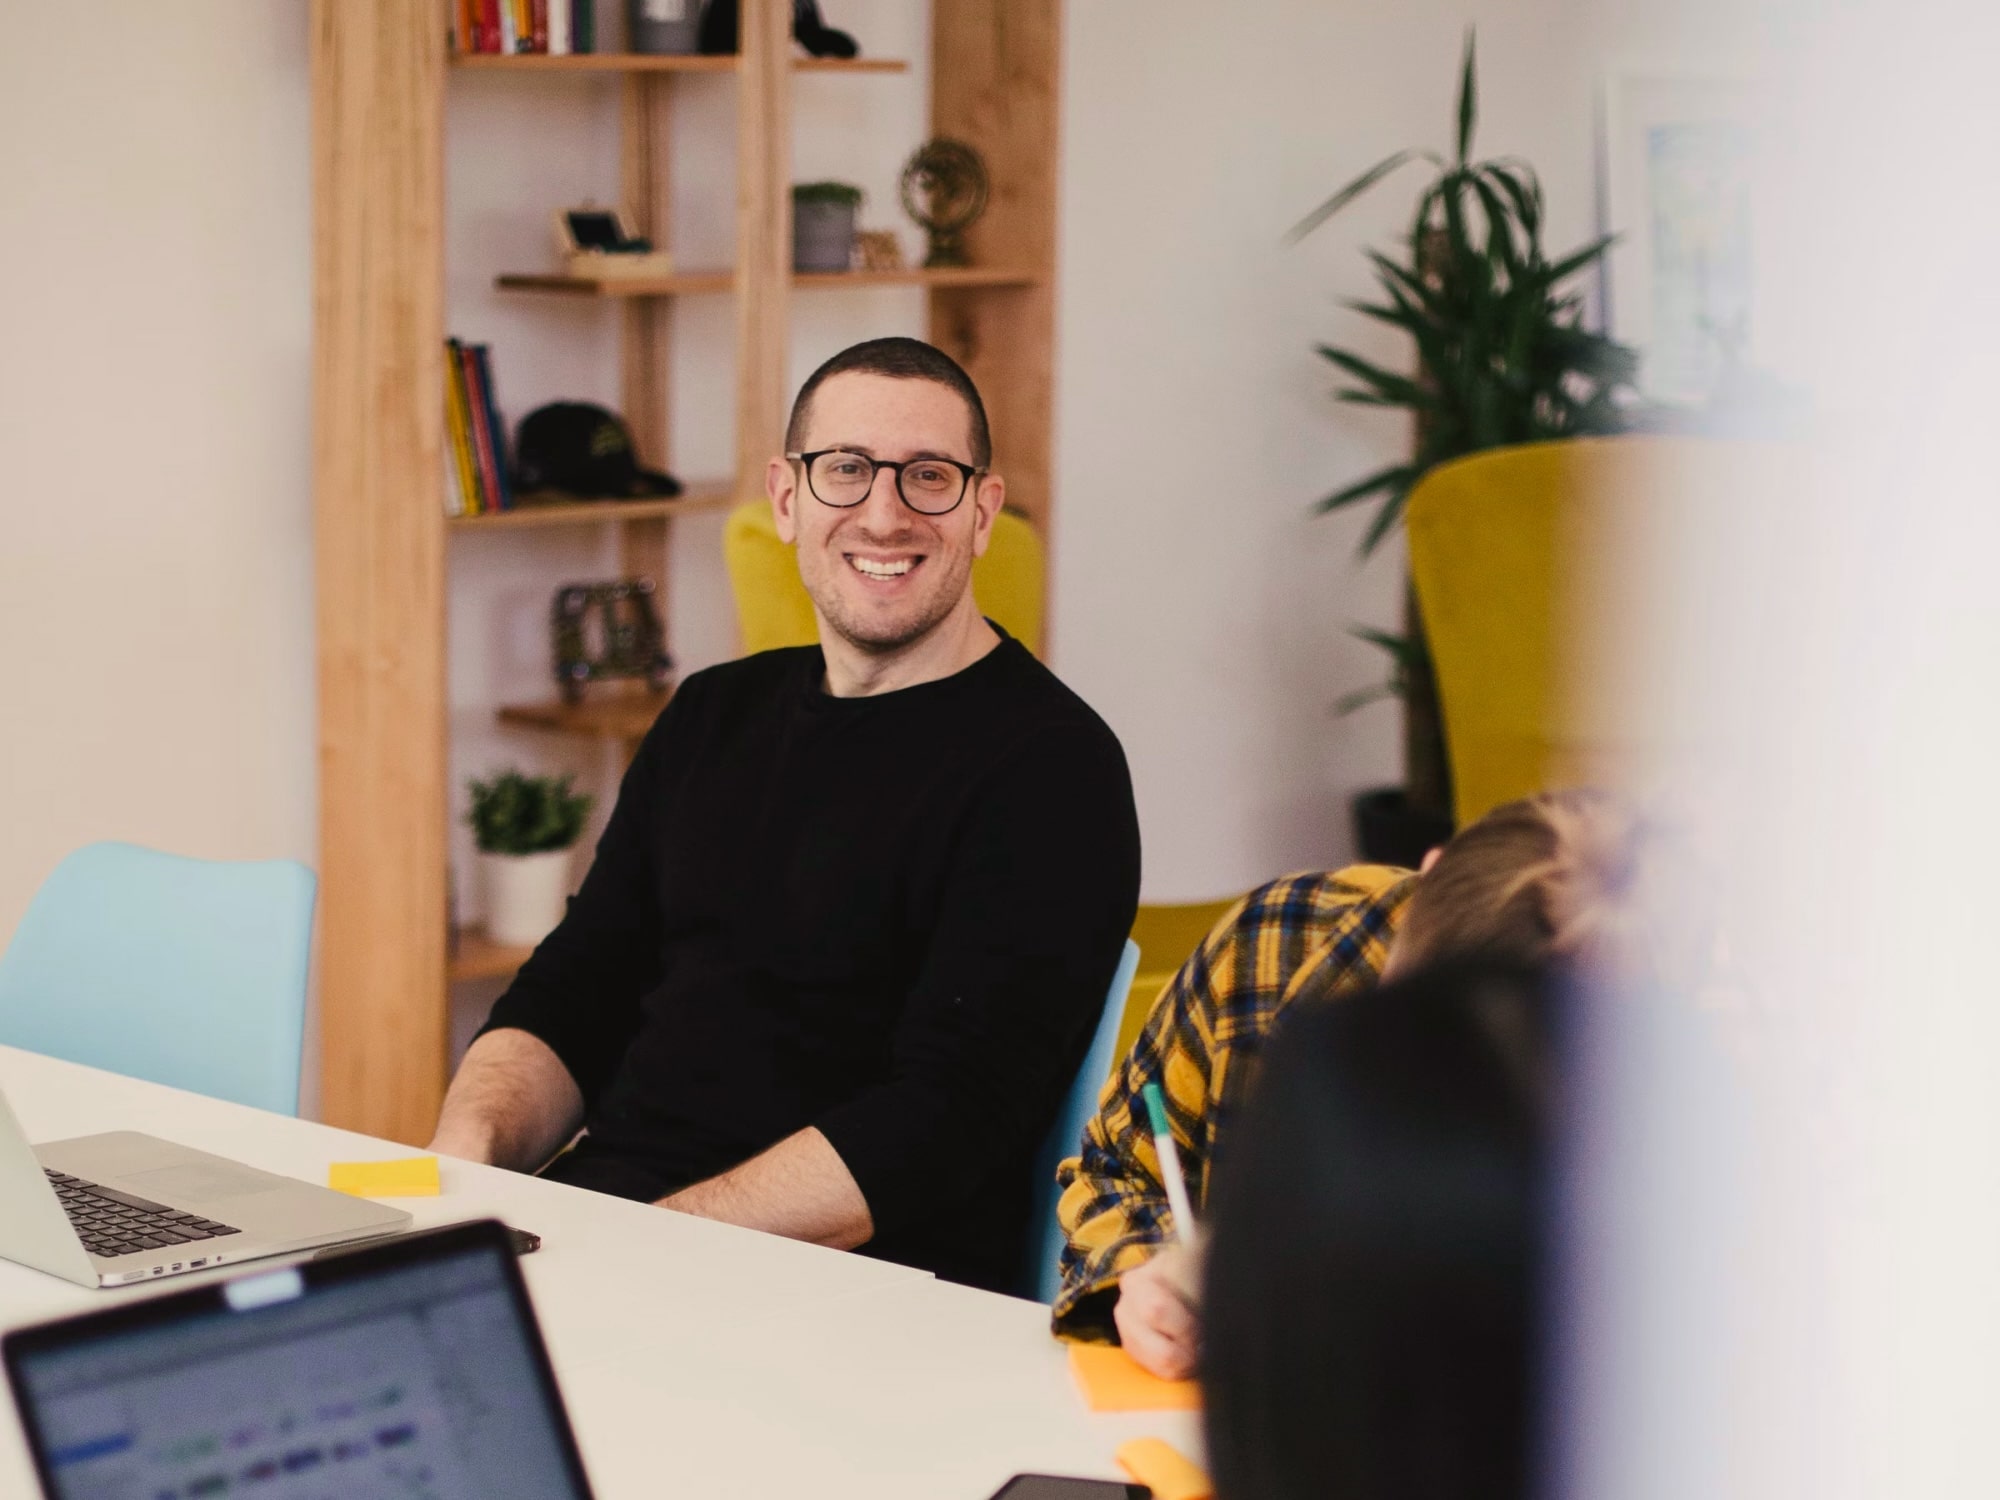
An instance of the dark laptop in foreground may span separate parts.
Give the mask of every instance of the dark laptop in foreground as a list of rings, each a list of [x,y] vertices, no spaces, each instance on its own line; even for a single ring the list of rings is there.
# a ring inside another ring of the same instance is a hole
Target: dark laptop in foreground
[[[498,1223],[480,1222],[416,1235],[15,1332],[0,1340],[0,1355],[47,1500],[265,1493],[337,1495],[357,1500],[424,1495],[518,1500],[590,1500],[587,1479],[506,1232]]]
[[[112,1286],[404,1231],[413,1221],[408,1213],[134,1132],[114,1132],[32,1146],[0,1092],[0,1257],[88,1287]]]

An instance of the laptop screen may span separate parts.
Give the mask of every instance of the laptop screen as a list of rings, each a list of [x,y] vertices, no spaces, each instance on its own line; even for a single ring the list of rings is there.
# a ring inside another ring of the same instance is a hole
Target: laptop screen
[[[499,1226],[470,1226],[9,1336],[7,1366],[51,1500],[195,1500],[318,1496],[451,1500],[498,1496],[585,1500],[589,1492],[518,1274]]]

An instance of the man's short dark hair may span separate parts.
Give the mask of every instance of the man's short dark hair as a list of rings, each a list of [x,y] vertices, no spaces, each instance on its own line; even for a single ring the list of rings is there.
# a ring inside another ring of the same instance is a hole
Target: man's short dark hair
[[[794,400],[784,439],[788,452],[800,452],[809,418],[811,401],[818,388],[831,377],[854,371],[899,379],[925,380],[947,387],[959,395],[968,409],[972,464],[983,469],[991,463],[991,439],[986,413],[977,388],[965,370],[946,353],[923,341],[907,337],[885,337],[856,344],[831,357],[810,375]]]

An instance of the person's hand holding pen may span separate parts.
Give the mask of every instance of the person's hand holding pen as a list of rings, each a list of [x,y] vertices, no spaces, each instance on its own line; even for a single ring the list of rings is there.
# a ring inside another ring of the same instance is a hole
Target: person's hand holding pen
[[[1174,1239],[1153,1258],[1121,1277],[1114,1318],[1124,1349],[1143,1368],[1163,1379],[1191,1378],[1198,1363],[1200,1336],[1198,1292],[1200,1269],[1199,1239],[1166,1112],[1157,1084],[1147,1084],[1142,1091],[1173,1219]]]

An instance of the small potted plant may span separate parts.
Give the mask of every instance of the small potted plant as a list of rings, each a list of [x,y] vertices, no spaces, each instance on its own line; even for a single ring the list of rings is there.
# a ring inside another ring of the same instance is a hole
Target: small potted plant
[[[792,188],[794,270],[802,272],[836,272],[850,270],[855,242],[857,213],[865,195],[859,187],[833,180],[797,184]]]
[[[572,853],[593,805],[591,796],[571,791],[572,777],[531,777],[510,769],[487,781],[470,781],[471,806],[468,821],[473,830],[484,873],[488,937],[506,946],[533,946],[561,921],[571,881]]]

